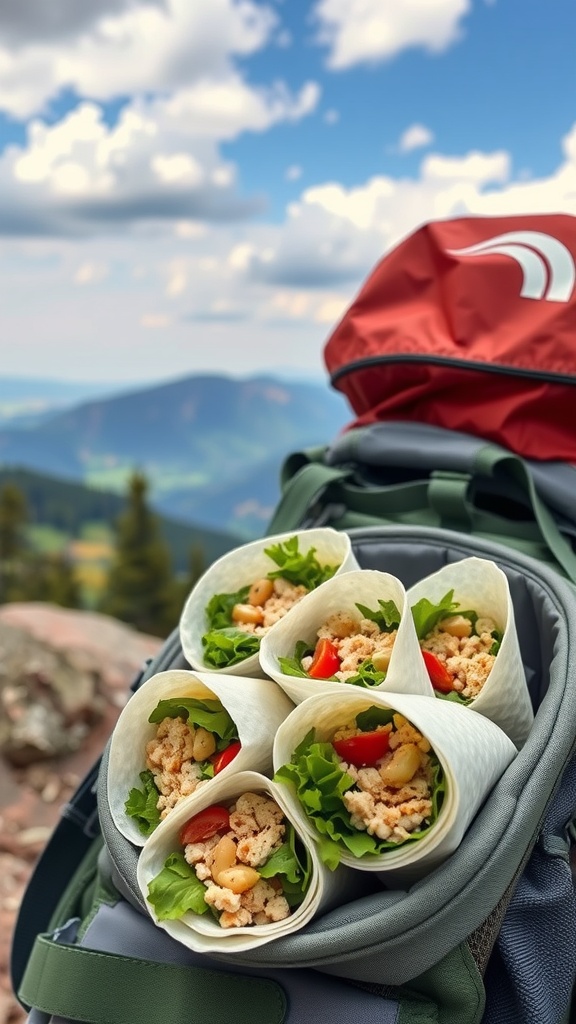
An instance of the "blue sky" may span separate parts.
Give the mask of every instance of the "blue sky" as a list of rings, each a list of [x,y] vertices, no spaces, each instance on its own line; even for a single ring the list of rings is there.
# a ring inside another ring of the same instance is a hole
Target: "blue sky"
[[[566,0],[292,0],[261,2],[254,0],[94,0],[90,3],[32,1],[6,4],[0,12],[0,268],[4,287],[0,310],[1,374],[146,383],[214,369],[239,375],[266,370],[321,376],[323,343],[376,261],[401,238],[427,220],[454,216],[557,211],[576,213],[576,6]]]

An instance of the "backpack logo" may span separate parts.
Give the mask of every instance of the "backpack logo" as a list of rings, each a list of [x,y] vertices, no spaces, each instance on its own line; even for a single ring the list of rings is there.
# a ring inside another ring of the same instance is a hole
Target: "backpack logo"
[[[572,255],[565,245],[553,236],[537,231],[517,231],[499,235],[474,245],[460,249],[448,249],[446,253],[456,256],[504,255],[513,259],[521,266],[523,273],[523,282],[520,296],[524,298],[557,302],[568,302],[572,294],[576,278],[576,268]]]

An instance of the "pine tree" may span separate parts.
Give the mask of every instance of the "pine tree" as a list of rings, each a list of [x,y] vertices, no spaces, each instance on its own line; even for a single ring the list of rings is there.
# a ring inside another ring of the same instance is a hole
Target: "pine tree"
[[[28,550],[25,534],[25,528],[28,516],[26,501],[23,492],[15,485],[8,481],[0,491],[0,603],[21,600],[27,598],[26,587]]]
[[[69,608],[78,608],[82,606],[82,602],[79,585],[74,570],[74,566],[64,554],[57,554],[37,558],[35,568],[35,590],[34,599],[52,603]]]
[[[143,473],[135,472],[130,479],[126,510],[117,522],[115,552],[110,569],[106,592],[102,604],[102,611],[133,625],[141,631],[164,637],[176,623],[177,617],[174,582],[168,548],[161,538],[158,521],[147,505],[148,483]]]

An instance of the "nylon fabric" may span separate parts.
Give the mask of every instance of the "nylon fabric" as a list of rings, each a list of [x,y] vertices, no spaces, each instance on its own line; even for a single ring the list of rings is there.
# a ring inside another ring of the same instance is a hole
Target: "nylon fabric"
[[[570,676],[568,653],[576,643],[576,607],[574,593],[556,573],[514,553],[458,533],[429,529],[375,527],[351,533],[354,550],[363,568],[383,568],[400,577],[407,586],[445,564],[473,554],[495,557],[508,572],[516,608],[522,654],[536,705],[545,695],[530,742],[520,753],[479,814],[463,843],[450,859],[450,871],[437,871],[407,892],[384,890],[346,907],[334,910],[298,933],[248,953],[233,955],[234,963],[248,966],[287,967],[315,966],[332,975],[361,981],[400,985],[430,967],[481,924],[500,899],[522,859],[531,836],[538,832],[548,796],[570,752],[576,715],[575,685],[565,685]],[[126,843],[119,837],[101,809],[103,831],[113,860],[126,870]]]
[[[574,341],[576,218],[565,214],[488,218],[458,218],[426,224],[398,244],[375,267],[327,341],[323,355],[334,386],[345,394],[358,417],[355,425],[388,420],[418,421],[487,438],[530,458],[576,461],[573,408],[576,391],[576,349]],[[502,236],[520,239],[520,248],[537,254],[550,277],[543,291],[525,295],[521,267],[510,251],[488,245],[489,241]],[[547,287],[554,288],[555,259],[564,265],[564,289],[551,302]]]
[[[183,966],[190,965],[210,968],[226,976],[233,974],[245,979],[268,980],[281,985],[288,997],[286,1024],[305,1024],[326,1019],[338,1020],[342,1024],[357,1024],[358,1019],[367,1024],[396,1024],[398,1013],[397,1001],[383,998],[307,969],[284,972],[270,969],[250,970],[194,953],[181,945],[125,904],[118,904],[116,908],[102,907],[90,926],[83,941],[94,949],[106,949],[118,953],[129,950],[135,956]],[[266,1019],[254,1015],[253,1022]]]
[[[55,943],[47,936],[38,936],[18,994],[24,1004],[36,1006],[42,1011],[90,1024],[156,1024],[159,1019],[165,1024],[205,1024],[207,1005],[214,1024],[228,1024],[230,1005],[234,1005],[235,1024],[253,1024],[255,1019],[272,1024],[282,1024],[285,1018],[286,1004],[281,986],[268,980],[232,977],[205,967],[189,967],[185,971],[170,962],[159,963],[136,958],[133,954],[123,956],[91,950],[87,947]]]
[[[524,874],[519,882],[500,932],[495,950],[486,974],[488,993],[485,1024],[557,1024],[564,1020],[576,976],[576,894],[569,862],[566,830],[576,811],[576,757],[571,760],[548,812],[542,832],[542,840],[536,848]],[[551,957],[549,941],[551,934],[561,955]],[[555,854],[546,851],[552,847],[550,840],[554,840],[559,852]]]

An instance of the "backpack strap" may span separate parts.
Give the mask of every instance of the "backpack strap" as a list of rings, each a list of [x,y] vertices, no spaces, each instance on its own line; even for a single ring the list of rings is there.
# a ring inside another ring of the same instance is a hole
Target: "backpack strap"
[[[478,472],[496,478],[500,475],[511,477],[520,487],[527,497],[540,533],[547,546],[570,580],[576,584],[576,553],[560,531],[552,514],[539,496],[528,466],[522,459],[498,447],[489,445],[481,449],[476,456],[476,467]]]
[[[426,521],[442,527],[470,532],[502,534],[506,518],[475,508],[471,497],[475,484],[490,479],[502,485],[503,503],[511,485],[532,512],[533,522],[528,529],[536,529],[541,541],[571,582],[576,583],[576,555],[569,542],[562,534],[552,514],[539,495],[529,468],[522,459],[495,445],[485,445],[478,450],[468,473],[432,469],[428,478],[401,484],[370,486],[354,482],[354,463],[339,466],[327,465],[323,460],[328,448],[316,448],[292,455],[285,461],[281,474],[282,496],[266,531],[268,535],[342,520],[340,528],[401,520],[402,513],[421,510],[432,514]],[[510,534],[521,538],[526,531],[526,524],[513,522]]]
[[[37,936],[18,994],[23,1004],[57,1017],[94,1024],[183,1024],[206,1024],[207,1019],[216,1022],[234,1019],[234,1024],[253,1024],[257,1020],[269,1024],[283,1024],[287,1007],[285,995],[280,985],[271,980],[216,971],[210,969],[156,962],[103,952],[55,941],[48,933]]]

